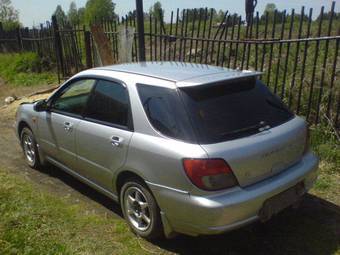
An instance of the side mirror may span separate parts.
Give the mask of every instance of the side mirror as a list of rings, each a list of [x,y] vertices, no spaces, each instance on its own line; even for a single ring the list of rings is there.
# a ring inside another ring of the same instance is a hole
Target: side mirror
[[[41,100],[35,103],[34,108],[35,111],[40,112],[47,111],[49,110],[49,106],[47,104],[46,100],[44,99],[45,100]]]

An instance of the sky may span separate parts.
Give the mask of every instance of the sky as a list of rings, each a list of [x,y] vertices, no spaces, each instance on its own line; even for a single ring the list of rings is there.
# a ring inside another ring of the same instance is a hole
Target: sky
[[[12,0],[13,5],[19,12],[19,16],[21,23],[25,26],[39,25],[39,24],[51,19],[51,16],[54,11],[56,6],[60,4],[66,13],[72,0]],[[162,6],[165,11],[165,19],[168,20],[172,10],[188,8],[198,8],[203,7],[216,8],[217,10],[221,9],[225,11],[227,10],[231,13],[237,13],[244,16],[244,0],[160,0]],[[325,6],[325,10],[330,11],[332,0],[258,0],[258,5],[256,9],[259,13],[263,13],[264,10],[267,3],[275,3],[279,10],[289,10],[293,8],[300,10],[302,6],[315,9],[315,16],[320,10],[322,5]],[[129,11],[135,9],[135,0],[113,0],[116,5],[116,11],[120,16],[124,15]],[[148,10],[156,0],[144,0],[144,11]],[[86,0],[74,0],[78,8],[85,6]],[[340,13],[340,0],[336,0],[336,11]]]

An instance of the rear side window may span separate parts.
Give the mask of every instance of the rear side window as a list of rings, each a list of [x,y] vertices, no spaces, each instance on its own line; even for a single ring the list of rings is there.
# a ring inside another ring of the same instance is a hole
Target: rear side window
[[[155,86],[138,84],[137,86],[140,99],[146,114],[150,122],[155,129],[164,135],[173,138],[190,142],[194,141],[194,137],[190,123],[184,110],[183,104],[180,99],[178,93],[175,89],[171,89],[160,87]]]
[[[221,82],[216,84],[212,84],[180,89],[180,93],[192,119],[194,128],[197,130],[199,143],[205,144],[216,143],[243,137],[258,133],[261,127],[275,127],[289,120],[294,116],[286,107],[279,98],[272,94],[266,86],[254,78],[248,79],[244,79],[230,82]]]
[[[96,85],[89,100],[89,101],[86,113],[86,117],[91,119],[112,124],[126,127],[128,124],[128,114],[129,104],[128,95],[127,91],[125,87],[118,83],[113,82],[104,80],[98,80]]]

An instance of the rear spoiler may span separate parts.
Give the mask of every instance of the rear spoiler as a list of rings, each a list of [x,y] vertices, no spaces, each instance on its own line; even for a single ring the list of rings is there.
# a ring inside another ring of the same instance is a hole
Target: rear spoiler
[[[246,71],[239,71],[233,70],[231,71],[227,71],[201,76],[195,77],[190,79],[177,82],[176,85],[179,88],[194,87],[192,86],[208,85],[212,83],[226,82],[233,81],[246,78],[250,78],[252,77],[256,78],[264,74],[262,73],[264,72],[259,72],[244,70]]]

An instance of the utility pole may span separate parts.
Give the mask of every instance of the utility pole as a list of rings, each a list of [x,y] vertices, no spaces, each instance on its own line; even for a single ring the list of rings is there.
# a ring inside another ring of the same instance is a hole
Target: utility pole
[[[257,0],[245,0],[245,5],[246,19],[247,25],[250,25],[252,17],[254,13],[255,9],[257,5]]]
[[[139,57],[139,61],[146,61],[145,52],[145,45],[144,26],[144,19],[143,4],[143,0],[136,0],[136,6],[137,20],[138,38]]]

